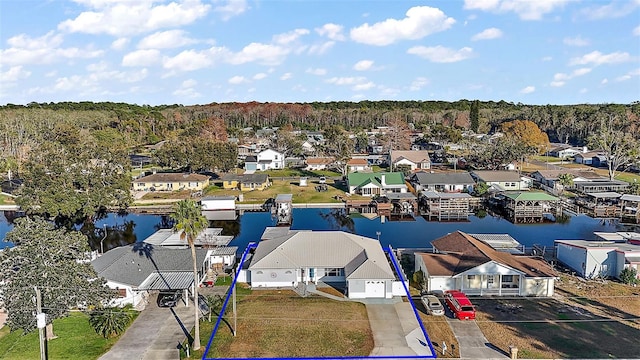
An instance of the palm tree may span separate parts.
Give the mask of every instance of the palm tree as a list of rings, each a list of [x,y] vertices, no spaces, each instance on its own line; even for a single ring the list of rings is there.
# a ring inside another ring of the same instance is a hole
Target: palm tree
[[[202,214],[200,206],[194,201],[190,199],[186,199],[180,201],[175,204],[171,217],[175,222],[173,229],[175,232],[182,231],[180,235],[181,240],[187,240],[191,251],[193,264],[194,286],[194,309],[195,325],[193,350],[200,350],[199,317],[198,294],[198,272],[194,242],[198,235],[208,227],[209,223],[207,219]]]
[[[560,194],[563,194],[566,187],[569,187],[574,185],[574,177],[572,174],[568,173],[563,173],[558,176],[558,180],[559,184],[563,187],[561,189]]]
[[[127,308],[107,307],[103,307],[90,312],[89,322],[96,332],[105,338],[109,338],[117,335],[123,332],[129,324],[131,320],[131,315]]]

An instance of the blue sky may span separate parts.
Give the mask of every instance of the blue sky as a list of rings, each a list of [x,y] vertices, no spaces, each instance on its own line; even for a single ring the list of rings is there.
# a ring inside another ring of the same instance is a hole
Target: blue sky
[[[425,1],[385,0],[364,1],[352,0],[71,0],[0,0],[0,104],[69,101],[108,101],[156,105],[177,103],[187,105],[215,102],[288,102],[386,100],[443,100],[477,99],[532,104],[627,103],[640,100],[640,0],[455,0]]]

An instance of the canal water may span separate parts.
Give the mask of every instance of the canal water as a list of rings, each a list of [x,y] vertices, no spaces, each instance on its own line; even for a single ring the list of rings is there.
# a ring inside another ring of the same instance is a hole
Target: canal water
[[[595,231],[611,232],[616,231],[638,231],[612,220],[593,219],[584,215],[572,216],[562,223],[514,224],[502,218],[488,214],[482,217],[472,216],[465,222],[444,222],[428,221],[421,217],[408,217],[398,220],[376,218],[370,219],[360,216],[354,217],[347,214],[344,209],[294,209],[292,230],[341,230],[373,238],[378,238],[383,246],[390,245],[395,248],[421,248],[430,247],[430,242],[449,233],[459,230],[469,233],[492,233],[509,234],[528,248],[537,245],[551,247],[556,239],[580,239],[593,240]],[[142,241],[159,229],[171,227],[170,218],[165,215],[135,214],[118,214],[110,213],[92,223],[86,223],[76,227],[88,236],[90,245],[95,250],[99,250],[101,242],[105,251],[120,246]],[[230,245],[244,249],[249,242],[258,241],[265,227],[274,226],[275,221],[269,212],[246,212],[233,221],[213,221],[211,226],[223,228],[223,235],[235,236]],[[12,227],[13,213],[0,213],[0,248],[12,245],[3,240],[6,234]]]

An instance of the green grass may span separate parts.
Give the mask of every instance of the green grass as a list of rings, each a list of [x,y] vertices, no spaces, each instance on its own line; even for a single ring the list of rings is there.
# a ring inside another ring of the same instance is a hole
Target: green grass
[[[74,312],[65,318],[54,320],[53,332],[59,337],[48,342],[48,359],[96,359],[108,351],[120,337],[105,339],[96,333],[90,325],[86,314]],[[8,326],[4,326],[0,331],[0,359],[36,359],[40,358],[39,347],[39,339],[38,330],[23,335],[23,331],[10,332]],[[137,312],[133,312],[134,317]]]
[[[338,173],[333,171],[326,170],[322,170],[310,171],[302,169],[296,169],[284,168],[286,169],[270,170],[262,172],[268,174],[270,178],[287,177],[301,177],[299,176],[308,177],[318,177],[322,176],[331,177],[338,177],[342,175]]]
[[[232,280],[233,279],[229,276],[220,276],[216,278],[216,280],[214,286],[228,286],[231,284]]]

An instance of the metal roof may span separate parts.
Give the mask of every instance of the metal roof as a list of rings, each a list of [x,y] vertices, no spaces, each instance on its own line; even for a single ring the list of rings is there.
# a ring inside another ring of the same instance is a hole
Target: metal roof
[[[387,193],[383,196],[391,200],[415,200],[416,196],[411,193]]]
[[[181,239],[182,232],[175,232],[171,229],[161,229],[147,238],[143,242],[156,246],[169,247],[187,247],[188,245],[186,240]],[[227,246],[234,236],[226,236],[220,235],[222,231],[222,228],[206,228],[194,241],[195,246]]]
[[[141,290],[180,290],[189,288],[194,281],[193,272],[188,272],[155,272],[149,275],[145,281],[137,288]]]
[[[508,234],[467,234],[487,244],[496,250],[503,251],[508,250],[512,253],[523,253],[520,249],[522,245],[516,240]]]
[[[614,192],[601,192],[595,193],[588,193],[585,195],[596,198],[617,198],[621,197],[621,194]]]
[[[465,193],[443,193],[431,191],[422,191],[422,195],[425,197],[430,198],[453,199],[458,198],[472,198],[471,194]]]
[[[468,172],[461,172],[439,173],[430,173],[422,171],[414,174],[414,175],[418,182],[422,185],[445,185],[454,184],[471,185],[476,183]]]
[[[229,247],[221,247],[208,250],[210,251],[209,256],[223,256],[234,255],[237,253],[238,247],[236,246],[233,246]]]
[[[637,202],[640,202],[640,195],[623,194],[620,198],[621,200]]]
[[[557,201],[560,199],[558,198],[543,192],[516,192],[514,193],[505,193],[504,195],[509,198],[516,201]]]
[[[599,248],[612,249],[616,249],[625,252],[640,252],[640,246],[632,244],[619,242],[607,241],[580,240],[555,240],[555,242],[567,245],[572,246],[583,248],[595,249]]]

